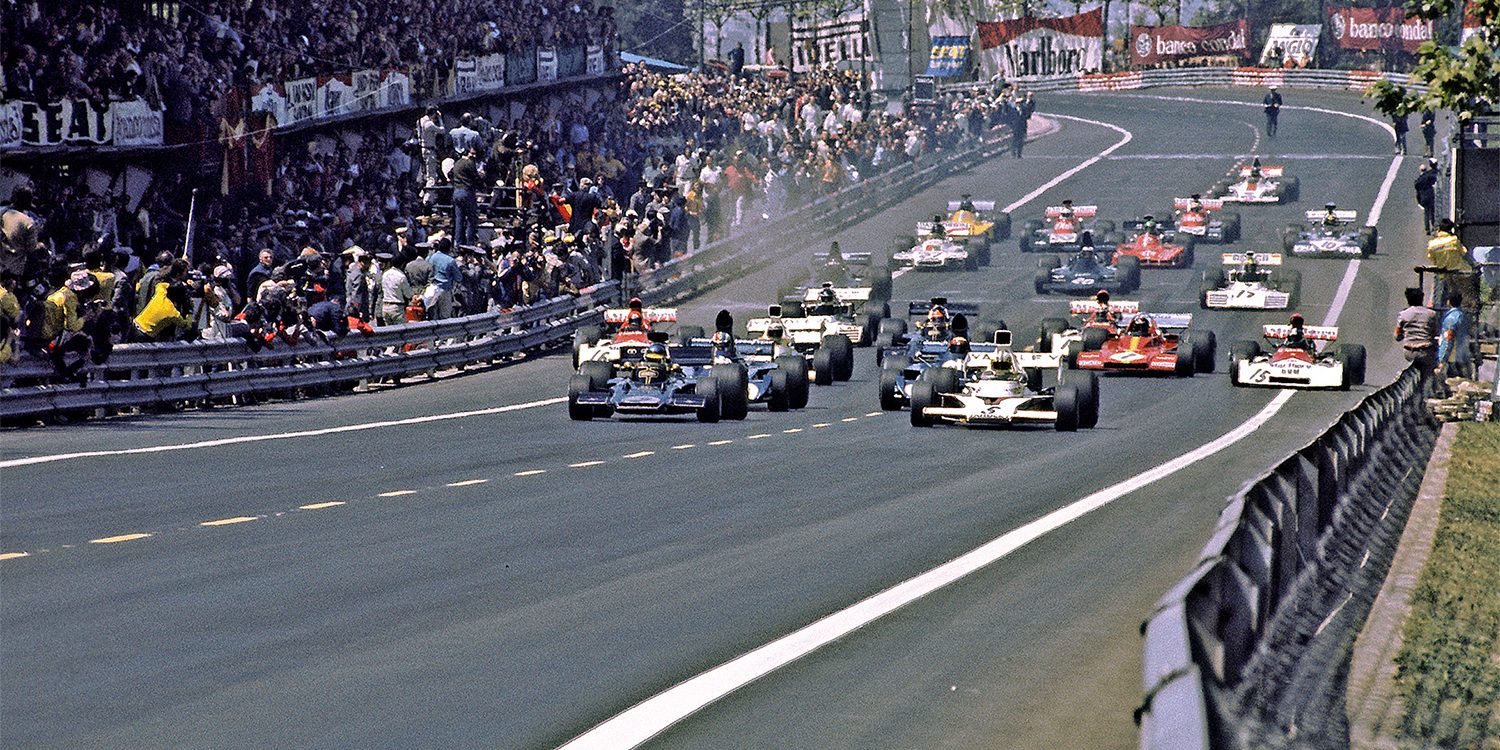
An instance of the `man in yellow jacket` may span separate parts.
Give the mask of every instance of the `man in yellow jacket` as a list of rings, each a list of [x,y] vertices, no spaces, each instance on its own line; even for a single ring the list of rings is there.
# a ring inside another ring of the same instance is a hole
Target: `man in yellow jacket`
[[[185,288],[167,281],[157,281],[151,299],[134,321],[138,334],[147,341],[164,341],[177,339],[181,334],[192,330],[192,322],[183,311],[189,307]]]
[[[1454,232],[1455,226],[1449,218],[1438,220],[1437,228],[1427,245],[1427,257],[1430,265],[1440,270],[1435,274],[1434,300],[1446,300],[1450,291],[1455,291],[1463,295],[1463,308],[1474,309],[1478,301],[1477,279],[1473,273],[1474,267],[1469,259],[1469,253]]]

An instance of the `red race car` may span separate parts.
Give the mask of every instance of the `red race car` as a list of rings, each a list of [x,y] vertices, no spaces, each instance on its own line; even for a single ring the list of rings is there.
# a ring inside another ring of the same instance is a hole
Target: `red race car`
[[[1211,331],[1185,331],[1193,318],[1190,314],[1142,314],[1134,315],[1121,333],[1099,340],[1092,336],[1084,338],[1084,351],[1077,354],[1075,366],[1080,369],[1141,373],[1165,373],[1189,378],[1196,372],[1212,373],[1215,365],[1216,338]]]
[[[1140,221],[1128,221],[1123,224],[1124,235],[1116,235],[1115,256],[1135,256],[1142,267],[1190,267],[1193,263],[1196,237],[1179,232],[1170,224],[1163,226],[1149,215]]]

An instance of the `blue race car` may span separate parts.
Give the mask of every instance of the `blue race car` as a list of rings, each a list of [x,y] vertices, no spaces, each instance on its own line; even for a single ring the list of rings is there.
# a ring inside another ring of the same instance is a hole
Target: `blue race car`
[[[1034,277],[1034,289],[1037,294],[1061,293],[1066,294],[1092,294],[1102,289],[1114,292],[1127,293],[1139,288],[1140,262],[1135,256],[1110,254],[1104,258],[1094,249],[1090,233],[1085,232],[1081,249],[1069,258],[1065,265],[1057,255],[1042,256],[1038,261]]]
[[[936,382],[940,392],[954,392],[959,386],[960,370],[942,367],[946,363],[962,360],[967,353],[966,341],[969,335],[968,316],[977,316],[979,309],[976,303],[950,303],[946,298],[936,297],[927,302],[912,301],[908,307],[908,314],[916,319],[916,333],[907,333],[904,320],[898,320],[899,326],[882,329],[877,358],[881,366],[878,382],[880,406],[884,411],[899,410],[910,403],[913,384],[919,380]]]
[[[638,359],[630,352],[614,362],[585,361],[569,383],[568,407],[570,419],[582,421],[613,416],[639,415],[643,416],[695,414],[699,422],[718,422],[724,414],[724,401],[731,402],[730,414],[737,413],[746,393],[729,382],[721,383],[713,374],[703,375],[704,369],[712,370],[712,350],[706,347],[678,346],[675,358],[666,347],[667,334],[654,331],[650,336],[650,344],[641,348]]]

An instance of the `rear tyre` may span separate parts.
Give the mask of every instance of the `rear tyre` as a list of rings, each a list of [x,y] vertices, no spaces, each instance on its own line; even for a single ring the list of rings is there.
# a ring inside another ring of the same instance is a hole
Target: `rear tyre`
[[[744,420],[748,413],[748,372],[743,364],[719,364],[711,367],[711,374],[717,384],[722,418],[730,420]]]
[[[1184,349],[1180,343],[1176,353],[1174,365],[1173,374],[1178,377],[1190,377],[1194,374],[1195,366],[1193,352],[1189,349]]]
[[[854,349],[852,341],[842,333],[823,337],[822,348],[830,349],[832,354],[833,376],[835,380],[843,382],[851,379],[854,367]]]
[[[1048,293],[1048,288],[1051,281],[1051,273],[1049,269],[1039,268],[1034,272],[1033,283],[1034,292],[1039,295],[1044,295]]]
[[[1044,318],[1041,322],[1041,332],[1037,344],[1037,352],[1048,353],[1052,352],[1054,336],[1065,331],[1070,327],[1067,320],[1060,318]]]
[[[1140,282],[1140,269],[1139,260],[1133,256],[1126,256],[1119,259],[1117,263],[1117,276],[1122,291],[1128,293],[1138,289]]]
[[[871,301],[883,302],[890,299],[892,291],[892,280],[889,268],[875,270],[872,274],[870,281],[871,292],[870,297]]]
[[[1092,230],[1095,236],[1105,236],[1115,231],[1116,227],[1113,221],[1105,220],[1095,220]]]
[[[705,330],[702,326],[692,325],[680,326],[677,330],[677,339],[678,345],[685,346],[690,344],[690,340],[696,338],[702,338],[706,335]]]
[[[607,389],[609,380],[613,377],[613,368],[610,363],[590,361],[582,363],[578,374],[588,378],[588,390],[599,391]]]
[[[1287,225],[1283,231],[1283,248],[1286,253],[1290,254],[1293,248],[1307,229],[1305,224],[1297,223],[1292,223]]]
[[[570,377],[568,403],[568,411],[570,419],[577,421],[590,421],[594,416],[595,410],[593,405],[583,404],[578,403],[578,397],[591,391],[589,378],[582,374],[576,374]]]
[[[1055,425],[1057,431],[1069,432],[1076,431],[1080,424],[1083,396],[1079,387],[1075,384],[1060,384],[1054,392],[1054,408],[1057,414]]]
[[[1195,249],[1197,238],[1192,235],[1186,235],[1182,242],[1184,249],[1182,267],[1190,268],[1194,265],[1195,259]]]
[[[834,368],[831,351],[821,345],[814,353],[812,364],[814,382],[819,386],[830,385],[834,382]]]
[[[1191,337],[1192,352],[1195,372],[1209,374],[1215,372],[1216,346],[1216,336],[1214,332],[1205,330],[1194,332]]]
[[[1235,212],[1225,212],[1220,214],[1222,242],[1226,243],[1238,241],[1241,237],[1241,221],[1239,213]]]
[[[900,390],[900,382],[902,370],[906,367],[906,362],[901,362],[899,367],[886,366],[880,371],[879,386],[879,401],[882,409],[888,411],[898,410],[903,406],[904,396]],[[897,360],[904,360],[904,357],[894,357],[886,361],[888,365]]]
[[[1246,340],[1232,342],[1230,350],[1229,363],[1230,375],[1232,384],[1236,386],[1247,385],[1239,379],[1240,363],[1251,360],[1262,353],[1258,342]]]
[[[784,412],[790,408],[789,387],[787,373],[783,370],[778,369],[770,372],[769,377],[769,390],[767,400],[767,409],[772,412]]]
[[[809,369],[805,357],[798,355],[784,355],[775,359],[778,369],[787,373],[787,380],[790,408],[801,409],[807,406],[810,394]]]
[[[1037,269],[1044,269],[1050,271],[1062,266],[1061,258],[1057,255],[1053,254],[1047,254],[1039,257],[1036,262]]]
[[[1335,359],[1343,365],[1343,376],[1340,388],[1346,390],[1353,385],[1363,385],[1365,381],[1366,351],[1362,345],[1341,345],[1337,346],[1334,352]]]
[[[1082,342],[1074,340],[1069,342],[1063,353],[1062,364],[1066,369],[1075,369],[1077,366],[1077,360],[1079,355],[1083,350],[1083,346]]]
[[[1099,351],[1110,336],[1105,330],[1098,328],[1085,328],[1082,333],[1082,339],[1081,350],[1092,352]]]
[[[933,387],[939,394],[956,393],[961,389],[959,373],[954,369],[943,367],[933,367],[923,370],[917,381],[931,383]]]
[[[929,407],[936,405],[938,398],[937,392],[932,383],[919,381],[913,385],[911,401],[910,420],[912,425],[918,427],[925,427],[932,426],[935,420],[925,415],[925,410]]]
[[[1376,227],[1364,227],[1359,232],[1359,238],[1362,254],[1365,257],[1375,254],[1377,247],[1377,238],[1378,236]]]
[[[575,330],[573,339],[572,348],[573,365],[576,370],[581,363],[582,350],[584,346],[591,346],[597,343],[603,336],[603,330],[597,326],[584,326]]]
[[[879,322],[877,339],[881,345],[893,345],[896,337],[906,334],[908,330],[906,320],[897,318],[884,318]]]
[[[705,404],[696,411],[698,422],[709,423],[715,423],[720,420],[721,408],[718,385],[713,377],[708,377],[697,381],[696,392],[705,397]]]

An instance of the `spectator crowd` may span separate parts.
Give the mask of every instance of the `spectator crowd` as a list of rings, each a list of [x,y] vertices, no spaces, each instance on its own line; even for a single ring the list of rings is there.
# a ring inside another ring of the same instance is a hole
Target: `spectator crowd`
[[[414,126],[356,124],[276,137],[276,165],[266,188],[220,193],[203,182],[200,169],[152,165],[146,191],[101,190],[80,171],[35,174],[0,207],[0,320],[6,335],[0,361],[48,356],[62,375],[75,375],[87,360],[102,362],[115,342],[237,337],[258,347],[377,326],[505,309],[585,289],[606,279],[651,269],[748,225],[767,221],[849,184],[980,136],[1003,122],[1021,134],[1013,144],[1018,157],[1033,100],[1006,88],[947,96],[899,114],[869,109],[858,73],[830,69],[805,75],[737,75],[721,70],[671,76],[628,65],[618,82],[480,104],[455,112],[429,106]],[[202,2],[200,16],[227,22],[237,41],[199,31],[192,53],[173,61],[225,71],[234,47],[259,61],[263,74],[283,77],[306,72],[319,58],[388,61],[366,45],[387,35],[399,41],[385,52],[404,55],[407,23],[383,24],[395,11],[378,1],[340,0],[299,21],[297,36],[319,40],[300,58],[273,44],[248,41],[263,12],[288,16],[274,1],[248,14],[238,4]],[[184,3],[183,23],[143,33],[104,10],[82,11],[76,24],[38,20],[34,5],[21,22],[26,40],[45,27],[89,43],[63,43],[89,62],[27,73],[28,85],[113,85],[112,67],[171,37],[181,43],[196,11]],[[600,15],[586,3],[525,2],[522,6],[559,21],[526,33],[581,34],[565,14]],[[515,45],[531,38],[503,26],[493,35],[447,37],[450,51],[472,44]],[[420,19],[451,6],[447,0],[424,0],[398,12]],[[351,38],[332,31],[343,14],[374,29]],[[201,188],[191,222],[187,215],[192,187]]]

